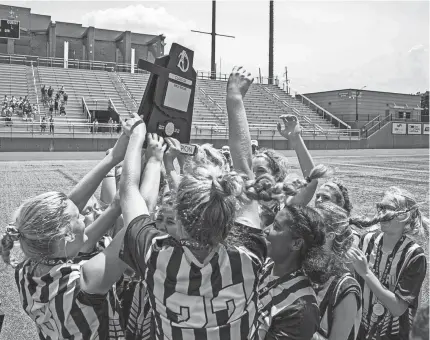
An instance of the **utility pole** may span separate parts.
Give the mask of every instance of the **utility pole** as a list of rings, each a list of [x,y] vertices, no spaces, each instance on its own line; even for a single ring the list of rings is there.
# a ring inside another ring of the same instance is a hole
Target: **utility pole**
[[[356,91],[355,95],[356,99],[356,122],[360,121],[359,120],[358,111],[358,97],[361,93],[361,91],[365,88],[367,87],[365,86],[364,85],[361,89],[357,90]]]
[[[190,30],[193,32],[198,33],[208,34],[212,36],[211,51],[211,79],[216,79],[216,64],[215,60],[216,56],[216,36],[221,36],[231,38],[235,38],[234,36],[219,34],[216,33],[216,1],[212,1],[212,33],[194,30]]]
[[[290,80],[288,78],[288,69],[289,68],[285,67],[285,73],[284,73],[286,81],[285,80],[286,87],[286,91],[288,95],[290,93],[289,88],[289,84]]]
[[[274,77],[273,73],[274,55],[274,1],[270,0],[269,9],[269,79],[268,83],[273,85],[273,79]]]

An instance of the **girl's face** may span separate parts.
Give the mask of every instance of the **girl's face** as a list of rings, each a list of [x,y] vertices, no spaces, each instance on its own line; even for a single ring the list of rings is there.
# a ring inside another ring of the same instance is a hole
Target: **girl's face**
[[[392,195],[385,195],[380,203],[376,203],[378,214],[388,217],[380,222],[381,230],[385,233],[396,233],[394,234],[402,233],[407,223],[410,213],[400,214],[393,218],[390,217],[390,213],[398,211],[401,209],[403,210],[393,199]],[[404,200],[402,197],[399,201]]]
[[[178,233],[178,228],[177,226],[175,212],[173,208],[173,204],[171,203],[165,203],[161,208],[158,214],[156,221],[156,226],[158,230],[161,230],[176,238],[179,238]]]
[[[66,257],[71,258],[77,255],[85,242],[88,238],[85,234],[85,217],[79,213],[79,210],[75,204],[70,200],[68,200],[68,206],[64,213],[69,215],[71,219],[70,224],[70,229],[66,237],[65,253]]]
[[[321,203],[330,202],[337,204],[335,196],[332,189],[328,186],[324,185],[322,185],[318,190],[316,194],[315,205],[316,208],[320,208]]]
[[[264,229],[264,231],[266,238],[268,250],[268,256],[272,258],[275,263],[283,262],[294,251],[300,249],[301,241],[294,237],[291,228],[294,228],[294,222],[289,212],[285,208],[277,214],[273,223]]]
[[[267,159],[263,156],[259,155],[259,156],[254,157],[252,161],[252,169],[255,175],[255,177],[258,177],[265,174],[269,174],[273,175],[273,174],[269,166],[269,163]]]
[[[102,208],[97,200],[93,195],[89,200],[86,205],[82,211],[82,216],[83,214],[85,218],[84,221],[86,227],[87,227],[91,224],[101,215],[103,211]]]

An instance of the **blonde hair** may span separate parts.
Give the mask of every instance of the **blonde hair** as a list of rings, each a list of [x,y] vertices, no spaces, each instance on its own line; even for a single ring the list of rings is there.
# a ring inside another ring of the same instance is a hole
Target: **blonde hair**
[[[71,217],[64,212],[68,206],[68,198],[65,194],[58,192],[47,192],[24,201],[14,214],[14,220],[8,228],[1,241],[1,245],[0,249],[4,263],[10,263],[10,251],[13,247],[14,241],[20,241],[21,248],[24,254],[27,258],[40,259],[50,255],[57,250],[55,248],[58,241],[64,237],[66,233],[70,231],[70,225]]]
[[[203,246],[213,246],[225,240],[234,222],[236,213],[244,203],[249,203],[253,200],[262,200],[269,201],[275,199],[281,200],[286,196],[294,196],[300,188],[304,187],[314,179],[320,178],[327,172],[327,168],[321,165],[316,166],[311,172],[310,176],[305,180],[300,181],[277,183],[274,177],[268,174],[263,175],[254,180],[250,180],[244,175],[226,171],[214,165],[194,166],[193,171],[185,174],[178,188],[176,199],[176,210],[179,218],[185,230],[191,238]]]
[[[192,171],[193,168],[201,166],[214,166],[226,171],[230,169],[229,168],[227,162],[225,158],[220,151],[216,149],[210,144],[206,143],[207,144],[197,145],[197,152],[195,156],[191,158],[189,156],[188,161],[185,166],[185,170]]]

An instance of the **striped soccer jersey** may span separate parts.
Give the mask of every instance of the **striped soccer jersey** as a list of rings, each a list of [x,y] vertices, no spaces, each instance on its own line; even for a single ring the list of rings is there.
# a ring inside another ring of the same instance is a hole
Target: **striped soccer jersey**
[[[425,276],[427,265],[425,256],[422,248],[407,236],[403,236],[396,244],[391,254],[387,254],[382,251],[383,239],[383,233],[379,231],[375,232],[369,233],[362,237],[359,247],[366,255],[369,267],[385,287],[409,304],[409,306],[405,313],[399,317],[393,317],[387,308],[383,308],[384,313],[382,315],[376,307],[382,306],[382,304],[376,297],[365,283],[364,279],[360,277],[357,278],[363,293],[363,311],[361,324],[359,334],[359,338],[366,338],[387,337],[390,339],[408,339],[411,326],[418,304],[419,293]]]
[[[273,275],[273,271],[274,263],[268,259],[265,264],[259,287],[259,305],[258,334],[260,339],[279,339],[310,340],[319,327],[319,311],[316,296],[309,280],[301,270],[278,277]]]
[[[361,306],[362,302],[362,296],[360,287],[356,279],[350,273],[346,273],[336,277],[331,277],[322,290],[317,295],[321,318],[320,326],[318,331],[324,338],[329,339],[334,319],[334,311],[337,305],[349,294],[354,294],[357,301],[357,312],[355,317],[353,326],[347,340],[355,340],[357,336],[362,316],[362,310]]]
[[[151,307],[149,301],[149,297],[147,289],[144,282],[139,282],[135,287],[131,303],[129,316],[127,321],[126,330],[126,340],[149,340],[154,338],[153,329],[153,315]]]
[[[86,294],[80,288],[81,267],[84,261],[75,264],[71,263],[61,263],[53,266],[49,272],[39,277],[33,275],[35,264],[30,259],[23,262],[16,268],[15,277],[23,309],[32,319],[36,324],[40,339],[52,340],[65,338],[78,340],[95,339],[124,339],[124,333],[120,324],[119,315],[116,311],[116,302],[112,291],[105,295]]]
[[[258,278],[262,267],[262,258],[266,251],[264,240],[255,242],[255,249],[248,249],[244,247],[227,247],[219,244],[202,263],[193,254],[188,247],[161,231],[157,230],[146,214],[134,219],[128,226],[120,255],[121,259],[134,269],[145,280],[148,290],[150,305],[153,311],[157,339],[217,339],[249,339],[254,332],[256,323],[257,291]]]

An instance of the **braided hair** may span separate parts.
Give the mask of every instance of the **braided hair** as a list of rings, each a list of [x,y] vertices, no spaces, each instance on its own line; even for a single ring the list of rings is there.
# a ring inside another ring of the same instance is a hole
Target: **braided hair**
[[[368,228],[381,222],[387,222],[401,215],[410,213],[404,233],[413,236],[424,236],[428,239],[429,231],[429,223],[427,218],[423,217],[419,208],[419,205],[413,195],[406,190],[396,187],[390,187],[384,194],[384,198],[387,198],[395,206],[395,210],[385,210],[383,206],[379,203],[377,205],[378,213],[372,217],[368,218],[357,216],[350,218],[350,223],[361,229]]]

